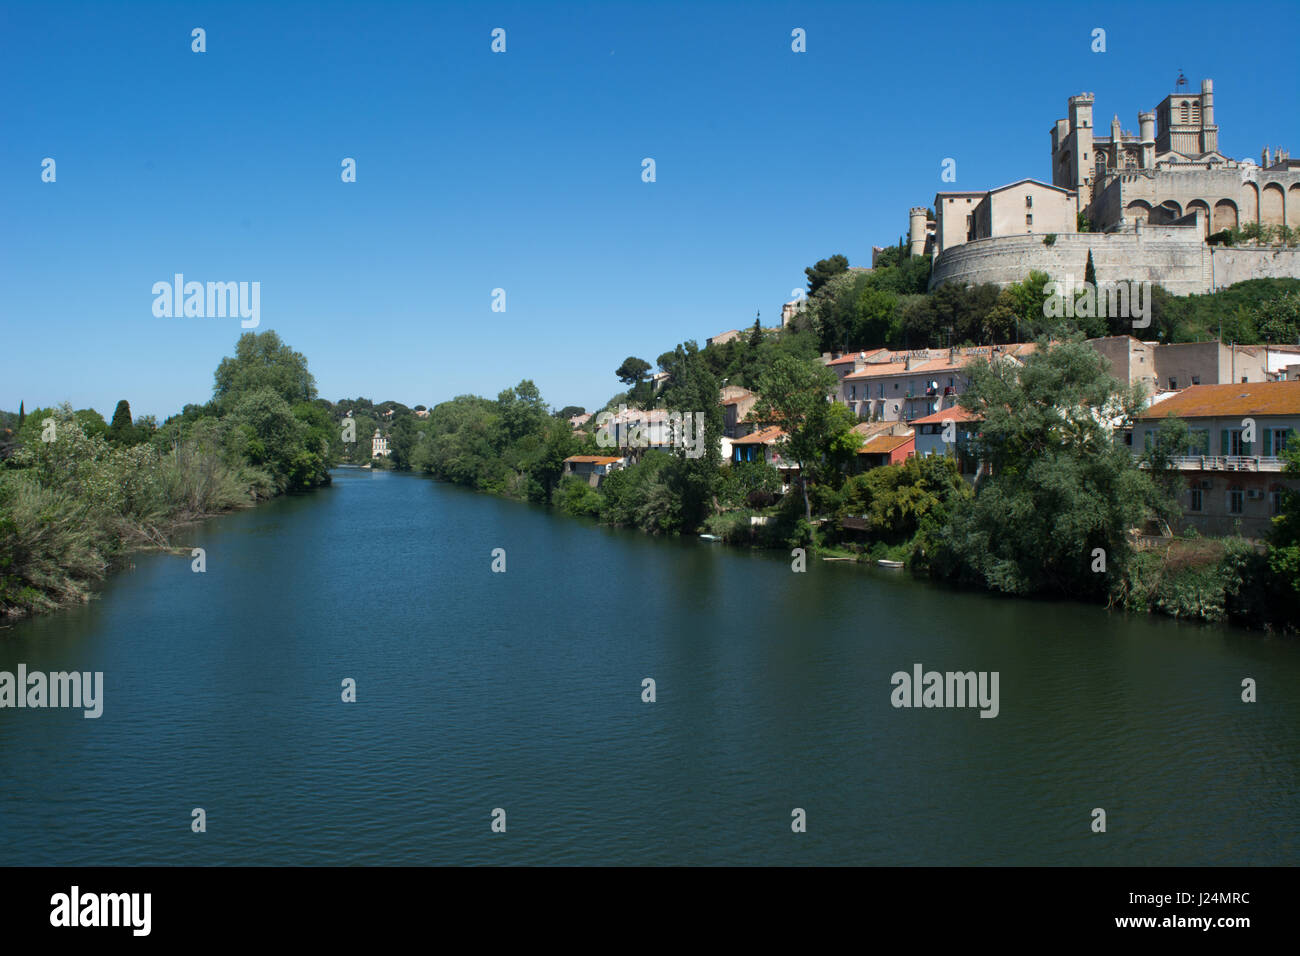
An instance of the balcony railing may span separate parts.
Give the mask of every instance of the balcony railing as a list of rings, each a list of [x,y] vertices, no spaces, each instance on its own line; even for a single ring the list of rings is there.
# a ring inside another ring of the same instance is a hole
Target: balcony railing
[[[1274,456],[1182,456],[1171,458],[1171,465],[1182,471],[1268,472],[1281,472],[1285,465],[1284,459]]]

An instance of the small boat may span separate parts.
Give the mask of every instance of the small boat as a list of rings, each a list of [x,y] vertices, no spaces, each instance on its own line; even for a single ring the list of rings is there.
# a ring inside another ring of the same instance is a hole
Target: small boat
[[[712,534],[701,534],[699,537],[704,540],[709,541],[720,541],[722,540],[720,536]]]
[[[889,560],[885,559],[878,559],[876,563],[880,567],[892,569],[901,569],[904,567],[904,563],[900,561]]]

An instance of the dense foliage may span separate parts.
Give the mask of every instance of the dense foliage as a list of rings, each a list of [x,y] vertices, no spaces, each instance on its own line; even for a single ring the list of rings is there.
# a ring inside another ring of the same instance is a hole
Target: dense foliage
[[[128,401],[118,402],[111,425],[92,409],[74,411],[68,406],[24,412],[0,475],[0,616],[45,611],[88,597],[91,586],[126,552],[142,546],[168,547],[175,528],[188,521],[280,493],[306,489],[327,482],[334,425],[328,414],[310,402],[315,388],[305,360],[271,332],[243,334],[234,357],[223,360],[217,372],[213,400],[204,406],[190,405],[158,427],[150,416],[131,421]]]

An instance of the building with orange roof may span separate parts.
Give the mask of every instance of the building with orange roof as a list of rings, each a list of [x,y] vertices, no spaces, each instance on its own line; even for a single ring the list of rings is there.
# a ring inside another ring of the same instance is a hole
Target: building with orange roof
[[[605,476],[626,466],[626,459],[620,456],[575,455],[565,459],[563,463],[562,475],[582,478],[593,488],[597,488]]]
[[[914,432],[909,430],[906,434],[879,434],[870,438],[858,449],[857,456],[858,467],[861,472],[882,466],[901,463],[915,454]]]
[[[911,421],[916,434],[915,441],[915,453],[921,457],[950,455],[956,458],[960,473],[969,480],[974,481],[979,477],[991,473],[987,465],[981,465],[969,449],[978,432],[979,425],[983,420],[981,416],[957,405]]]
[[[996,358],[1020,362],[1035,349],[1032,344],[1001,345],[947,349],[923,349],[906,352],[883,352],[874,354],[853,371],[842,376],[836,397],[861,420],[907,422],[955,406],[960,395],[969,385],[968,365],[977,361],[989,361]]]
[[[1280,513],[1283,488],[1300,489],[1300,480],[1283,476],[1282,450],[1300,440],[1300,381],[1280,381],[1191,386],[1145,410],[1133,424],[1133,453],[1139,456],[1153,446],[1161,421],[1172,414],[1189,425],[1188,445],[1172,461],[1188,480],[1181,498],[1184,514],[1179,528],[1195,528],[1199,533],[1216,535],[1236,533],[1261,538],[1269,531],[1272,517]]]
[[[730,459],[733,463],[756,462],[764,462],[778,469],[784,483],[788,486],[800,472],[798,464],[782,457],[780,448],[786,437],[785,431],[779,426],[772,425],[761,429],[732,441],[732,454]]]

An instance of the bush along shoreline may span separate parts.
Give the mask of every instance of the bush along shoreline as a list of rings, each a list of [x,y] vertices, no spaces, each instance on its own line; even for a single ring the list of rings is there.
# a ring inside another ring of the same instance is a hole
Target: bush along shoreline
[[[175,552],[177,530],[201,520],[281,494],[303,491],[328,483],[334,425],[327,411],[316,404],[315,385],[303,357],[285,346],[273,332],[242,335],[235,356],[224,359],[217,370],[213,399],[205,406],[190,405],[160,426],[149,417],[132,421],[128,402],[120,401],[110,424],[92,410],[73,411],[68,404],[5,416],[6,456],[0,466],[0,622],[89,601],[96,584],[133,552],[158,549]]]

